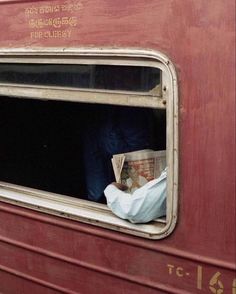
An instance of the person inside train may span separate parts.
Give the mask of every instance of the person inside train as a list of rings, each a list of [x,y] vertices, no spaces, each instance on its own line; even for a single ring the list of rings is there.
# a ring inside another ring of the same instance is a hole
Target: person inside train
[[[131,194],[125,192],[128,186],[114,182],[108,185],[104,191],[105,196],[107,200],[107,204],[114,214],[123,219],[128,220],[133,223],[146,223],[151,221],[159,217],[166,215],[166,201],[167,171],[167,167],[158,178],[150,181],[141,187],[136,190]]]
[[[123,107],[104,105],[100,106],[96,105],[93,110],[90,106],[88,115],[89,121],[84,127],[84,163],[87,193],[88,199],[97,202],[106,203],[106,200],[104,196],[104,190],[108,184],[115,180],[111,160],[112,156],[116,154],[152,148],[152,136],[151,131],[152,112],[150,109],[140,108]]]

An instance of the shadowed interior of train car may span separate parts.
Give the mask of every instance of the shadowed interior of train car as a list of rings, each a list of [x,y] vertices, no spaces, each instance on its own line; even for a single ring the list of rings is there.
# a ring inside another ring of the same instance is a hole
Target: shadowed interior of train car
[[[103,116],[110,109],[107,105],[51,101],[45,101],[30,99],[24,99],[5,97],[1,97],[0,102],[0,130],[1,134],[0,153],[0,180],[7,182],[80,198],[87,199],[83,155],[83,141],[86,125],[90,124],[92,119],[91,113],[97,113],[102,112]],[[166,119],[164,110],[150,110],[151,116],[152,145],[153,149],[158,150],[165,149],[166,133]],[[120,106],[114,106],[117,112],[131,108]],[[137,122],[140,118],[141,117],[137,117]]]
[[[148,109],[100,104],[93,104],[52,101],[6,97],[0,97],[0,129],[1,133],[0,156],[0,180],[12,183],[58,193],[87,199],[88,181],[87,163],[90,158],[83,156],[90,144],[96,144],[92,137],[97,136],[100,141],[97,130],[101,129],[106,117],[110,116],[112,122],[120,117],[124,122],[122,127],[135,129],[135,125],[139,125],[139,129],[148,129],[151,139],[147,149],[161,150],[165,149],[166,133],[166,124],[165,111]],[[158,92],[154,95],[160,95],[161,71],[157,68],[138,66],[62,64],[18,63],[0,63],[0,83],[7,84],[45,87],[49,89],[57,87],[61,89],[75,88],[88,90],[92,93],[94,89],[104,93],[108,93],[111,98],[114,90],[120,93],[135,92],[152,95],[155,88]],[[116,153],[135,151],[131,149],[125,150],[119,149]],[[134,150],[146,149],[140,145]],[[109,169],[112,167],[109,159]],[[96,175],[96,171],[89,174]],[[143,116],[148,117],[148,122]],[[91,127],[96,130],[91,132]],[[113,176],[112,169],[109,173]],[[113,119],[111,113],[115,113]],[[111,123],[107,119],[106,124]],[[87,137],[91,135],[91,141]],[[132,115],[132,120],[128,118]],[[92,177],[89,181],[93,181]]]

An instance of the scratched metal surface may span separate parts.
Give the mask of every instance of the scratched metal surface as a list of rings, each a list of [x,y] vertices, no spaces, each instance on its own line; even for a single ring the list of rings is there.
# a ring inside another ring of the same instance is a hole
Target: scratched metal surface
[[[148,241],[49,216],[19,208],[1,204],[0,249],[1,255],[0,290],[4,293],[17,293],[17,286],[25,294],[31,288],[36,293],[52,293],[56,292],[73,293],[162,293],[214,293],[214,285],[220,288],[219,293],[235,293],[233,281],[235,265],[235,120],[234,79],[235,72],[234,41],[234,26],[235,12],[234,1],[172,0],[128,1],[123,2],[106,0],[76,1],[70,2],[71,6],[65,5],[65,1],[55,1],[48,2],[0,1],[0,47],[39,47],[44,46],[59,47],[130,47],[155,49],[161,51],[170,57],[178,72],[180,96],[180,170],[179,215],[178,226],[170,237],[161,241]],[[46,5],[53,6],[54,12],[50,12],[43,7]]]

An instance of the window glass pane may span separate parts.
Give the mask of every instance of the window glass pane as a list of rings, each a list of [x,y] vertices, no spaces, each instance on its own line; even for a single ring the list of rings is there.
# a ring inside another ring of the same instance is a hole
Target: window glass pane
[[[2,63],[0,66],[0,83],[10,83],[36,85],[57,86],[81,88],[107,90],[135,91],[140,92],[148,92],[160,84],[161,76],[161,71],[157,68],[134,66],[97,65],[75,65],[67,64],[63,65],[59,64],[25,64],[9,63],[11,64]]]

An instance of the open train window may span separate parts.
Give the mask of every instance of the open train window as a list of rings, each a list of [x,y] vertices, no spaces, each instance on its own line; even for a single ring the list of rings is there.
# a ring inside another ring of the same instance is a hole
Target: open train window
[[[98,50],[94,49],[65,51],[44,49],[40,51],[32,51],[18,50],[12,51],[0,50],[0,125],[1,133],[0,156],[0,200],[22,206],[91,224],[135,235],[153,239],[160,239],[170,234],[176,224],[177,208],[178,154],[178,114],[176,78],[174,69],[170,61],[160,53],[150,51],[130,50]],[[168,173],[167,182],[167,209],[165,218],[158,219],[146,224],[134,225],[115,216],[104,204],[88,201],[84,154],[84,139],[89,133],[89,128],[98,128],[98,122],[95,117],[100,116],[99,124],[103,122],[110,115],[115,115],[118,119],[125,113],[128,118],[131,112],[134,116],[134,124],[145,124],[145,128],[150,128],[150,147],[155,150],[166,149]],[[148,124],[144,121],[144,116],[148,117]]]

